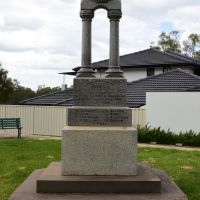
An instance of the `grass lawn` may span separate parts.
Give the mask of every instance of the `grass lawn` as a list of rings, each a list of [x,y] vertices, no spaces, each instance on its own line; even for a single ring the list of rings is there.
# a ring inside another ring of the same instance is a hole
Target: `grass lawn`
[[[54,140],[23,140],[0,140],[0,200],[7,200],[11,194],[31,173],[35,169],[47,167],[50,162],[60,160],[60,141]],[[200,200],[200,152],[191,152],[172,150],[161,149],[145,148],[140,148],[139,150],[138,157],[140,161],[148,161],[152,167],[159,168],[165,170],[168,174],[188,196],[189,200]]]

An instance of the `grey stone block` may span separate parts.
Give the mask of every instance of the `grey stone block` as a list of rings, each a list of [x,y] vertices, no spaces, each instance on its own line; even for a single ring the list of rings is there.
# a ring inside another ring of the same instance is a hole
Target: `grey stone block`
[[[89,127],[68,126],[63,129],[62,135],[62,175],[137,175],[137,165],[136,161],[137,149],[137,132],[134,128],[130,127]]]
[[[95,78],[75,78],[74,81],[74,106],[110,106],[125,107],[127,106],[126,95],[126,79],[120,78],[99,79]]]
[[[95,9],[99,8],[99,2],[100,4],[100,5],[104,7],[105,9],[110,10],[121,10],[121,0],[106,0],[108,1],[104,0],[82,0],[81,3],[81,9],[84,10],[97,10]]]
[[[151,200],[188,200],[186,196],[176,185],[163,171],[157,170],[153,170],[157,176],[161,179],[161,186],[162,186],[160,195],[159,193],[151,194],[153,193],[145,194],[112,194],[59,194],[41,193],[37,193],[36,190],[36,182],[45,170],[41,169],[39,170],[35,170],[19,187],[11,196],[8,200],[47,200],[45,199],[52,200]]]
[[[132,126],[132,110],[128,108],[110,107],[73,107],[68,109],[68,125],[71,126],[123,126],[128,127]]]
[[[140,164],[138,167],[138,176],[61,176],[61,163],[51,163],[48,168],[44,170],[44,171],[41,175],[37,180],[37,192],[40,193],[99,193],[115,193],[119,194],[128,193],[161,193],[161,181],[159,177],[152,170],[147,164]]]

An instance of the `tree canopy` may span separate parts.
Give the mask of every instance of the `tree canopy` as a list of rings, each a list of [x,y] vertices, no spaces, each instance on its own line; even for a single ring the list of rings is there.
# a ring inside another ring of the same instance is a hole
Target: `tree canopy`
[[[3,68],[1,63],[0,66],[0,104],[17,104],[21,101],[26,99],[33,98],[37,96],[39,96],[55,92],[59,91],[62,89],[59,87],[52,87],[54,88],[43,86],[38,86],[38,87],[37,91],[31,90],[33,89],[27,87],[21,86],[18,80],[9,78],[8,75],[8,71],[4,69]]]
[[[200,34],[197,34],[193,33],[189,35],[187,40],[183,41],[183,51],[188,55],[195,58],[200,59]]]
[[[56,92],[61,91],[61,88],[60,87],[56,87],[50,88],[52,87],[46,87],[45,85],[41,86],[43,85],[39,85],[37,91],[36,92],[37,96],[39,96],[47,94]]]
[[[200,59],[200,34],[193,33],[188,36],[187,39],[182,42],[180,40],[180,35],[181,35],[179,31],[172,31],[168,33],[164,32],[163,32],[160,34],[157,42],[152,42],[150,45],[151,48],[153,48],[164,51],[170,51],[178,53],[182,53],[193,58]]]
[[[13,91],[13,83],[11,79],[9,77],[8,79],[7,73],[8,75],[8,71],[6,71],[6,70],[2,68],[2,64],[0,64],[0,103],[5,104],[10,97],[10,96]]]

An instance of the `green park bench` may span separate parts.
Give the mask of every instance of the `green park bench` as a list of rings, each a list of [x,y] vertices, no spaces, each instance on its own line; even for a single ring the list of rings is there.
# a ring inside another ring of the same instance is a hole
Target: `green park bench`
[[[22,130],[20,118],[0,118],[0,129],[18,129],[18,138],[21,138],[21,128]]]

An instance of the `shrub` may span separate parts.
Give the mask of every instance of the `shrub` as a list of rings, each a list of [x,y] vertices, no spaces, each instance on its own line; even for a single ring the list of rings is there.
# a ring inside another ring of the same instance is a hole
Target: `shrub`
[[[169,130],[169,129],[166,131],[160,127],[156,128],[151,128],[150,126],[146,126],[141,128],[139,126],[138,129],[138,141],[142,143],[146,143],[155,142],[159,144],[163,144],[174,145],[178,143],[180,143],[184,145],[185,146],[193,146],[200,147],[200,133],[195,133],[195,132],[191,130],[186,132],[181,132],[178,134],[175,133]]]

